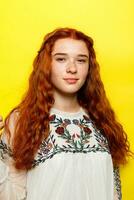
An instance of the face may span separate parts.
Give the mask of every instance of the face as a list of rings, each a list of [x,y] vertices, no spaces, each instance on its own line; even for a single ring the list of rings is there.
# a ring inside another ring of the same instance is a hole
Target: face
[[[77,40],[69,38],[65,38],[63,39],[58,39],[53,46],[52,55],[51,81],[54,88],[54,93],[59,93],[69,95],[76,95],[79,90],[83,85],[86,79],[88,73],[89,65],[89,52],[87,47],[84,41],[80,40]]]

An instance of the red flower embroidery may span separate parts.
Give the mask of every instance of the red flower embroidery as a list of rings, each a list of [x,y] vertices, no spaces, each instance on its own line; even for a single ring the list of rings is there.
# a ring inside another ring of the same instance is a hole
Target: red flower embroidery
[[[49,116],[49,121],[54,121],[56,117],[56,115],[54,114]]]
[[[62,135],[64,132],[64,128],[62,127],[58,127],[55,131],[56,133]]]
[[[86,134],[90,134],[92,132],[90,128],[86,127],[83,127],[83,129]]]

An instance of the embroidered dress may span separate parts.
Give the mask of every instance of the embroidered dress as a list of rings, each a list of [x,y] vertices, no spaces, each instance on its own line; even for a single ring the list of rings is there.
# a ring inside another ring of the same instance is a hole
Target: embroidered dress
[[[92,120],[88,116],[86,112],[81,108],[79,112],[71,113],[60,111],[54,108],[52,108],[50,112],[50,134],[46,140],[42,142],[33,162],[33,168],[27,172],[20,173],[16,172],[13,175],[11,168],[3,161],[7,153],[10,159],[12,156],[12,152],[3,140],[1,140],[0,148],[1,150],[1,160],[0,167],[3,171],[3,173],[0,172],[0,199],[7,200],[20,200],[24,199],[29,200],[75,200],[73,199],[82,200],[121,200],[121,186],[120,181],[119,168],[114,168],[107,140],[103,134],[96,128]],[[8,197],[6,196],[6,192],[10,193]]]

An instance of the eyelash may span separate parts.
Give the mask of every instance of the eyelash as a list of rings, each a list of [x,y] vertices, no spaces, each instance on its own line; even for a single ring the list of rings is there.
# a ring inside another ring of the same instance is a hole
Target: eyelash
[[[56,58],[56,61],[65,61],[65,58]],[[79,59],[78,61],[82,63],[85,63],[87,61],[83,59]]]
[[[56,58],[57,61],[61,61],[65,60],[65,58]]]
[[[85,60],[81,59],[79,60],[77,60],[81,62],[82,61],[84,63],[87,61]]]

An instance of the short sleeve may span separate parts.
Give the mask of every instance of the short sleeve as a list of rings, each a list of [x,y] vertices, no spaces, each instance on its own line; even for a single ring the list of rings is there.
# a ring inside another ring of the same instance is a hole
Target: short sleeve
[[[115,166],[117,167],[114,167],[113,171],[114,177],[114,200],[122,200],[122,195],[121,186],[120,171],[119,167]]]
[[[27,172],[25,171],[19,171],[14,167],[13,162],[12,151],[10,146],[8,142],[7,141],[5,130],[4,130],[1,136],[0,141],[0,200],[25,200],[26,198],[26,180]],[[14,121],[14,116],[13,113],[10,119],[9,127],[11,134],[13,134],[14,126],[15,126]]]

